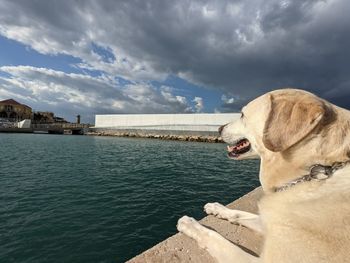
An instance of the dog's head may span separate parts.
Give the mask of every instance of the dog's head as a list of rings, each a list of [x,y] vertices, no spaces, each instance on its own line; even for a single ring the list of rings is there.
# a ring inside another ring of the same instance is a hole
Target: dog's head
[[[304,91],[292,89],[285,89],[283,90],[277,90],[263,95],[254,100],[244,107],[241,112],[241,117],[236,121],[232,122],[220,127],[219,131],[224,141],[230,144],[228,148],[230,158],[237,159],[242,159],[255,158],[263,155],[266,151],[277,152],[283,152],[299,142],[309,134],[320,122],[325,113],[325,107],[324,102],[312,94]]]
[[[224,141],[228,143],[228,154],[231,159],[244,159],[261,157],[260,181],[268,187],[275,186],[295,177],[308,170],[310,166],[316,163],[326,164],[336,157],[337,153],[329,159],[330,153],[326,158],[322,159],[325,152],[325,147],[331,147],[327,150],[333,150],[335,145],[329,145],[329,143],[335,143],[339,144],[339,134],[333,135],[338,137],[336,143],[333,137],[330,142],[326,142],[329,131],[333,128],[330,124],[334,122],[337,117],[334,109],[332,105],[312,94],[305,91],[293,89],[283,89],[267,93],[259,97],[248,104],[242,110],[240,119],[220,127],[219,131]]]

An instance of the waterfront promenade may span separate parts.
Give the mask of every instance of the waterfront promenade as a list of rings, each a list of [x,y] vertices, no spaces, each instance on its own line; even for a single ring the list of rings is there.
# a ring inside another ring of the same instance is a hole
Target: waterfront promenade
[[[62,123],[44,124],[31,124],[30,127],[22,128],[17,127],[16,122],[15,122],[11,124],[13,125],[6,125],[0,126],[0,132],[7,133],[38,133],[61,134],[77,134],[81,135],[86,133],[88,131],[89,125],[87,124],[65,123],[61,124]]]

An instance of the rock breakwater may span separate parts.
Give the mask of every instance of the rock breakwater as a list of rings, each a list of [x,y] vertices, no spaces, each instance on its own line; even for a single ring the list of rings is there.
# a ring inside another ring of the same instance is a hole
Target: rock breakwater
[[[144,138],[164,140],[186,141],[195,142],[219,143],[223,143],[223,139],[219,136],[211,135],[204,135],[182,134],[170,134],[172,133],[165,134],[161,134],[149,133],[145,131],[91,131],[86,134],[86,135],[95,136],[110,136],[121,137],[140,138]]]

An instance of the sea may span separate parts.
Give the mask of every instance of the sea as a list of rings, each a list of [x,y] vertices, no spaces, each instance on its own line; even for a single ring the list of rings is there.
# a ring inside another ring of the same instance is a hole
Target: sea
[[[217,144],[130,138],[37,134],[0,134],[0,262],[36,262],[124,262],[177,232],[176,227],[177,220],[185,214],[199,219],[205,216],[203,206],[208,202],[217,201],[226,205],[259,185],[258,176],[259,160],[234,161],[227,158],[225,144]]]

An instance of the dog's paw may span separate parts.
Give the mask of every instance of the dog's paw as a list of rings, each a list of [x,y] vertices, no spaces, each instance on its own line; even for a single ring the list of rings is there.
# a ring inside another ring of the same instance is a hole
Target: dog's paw
[[[208,214],[210,214],[216,216],[220,218],[222,217],[221,213],[226,209],[226,207],[219,203],[215,202],[216,203],[207,203],[204,207],[204,211]]]
[[[199,224],[194,218],[186,216],[184,216],[178,220],[177,227],[178,231],[183,233],[189,236],[191,235],[187,233],[189,233],[193,230],[197,228]]]
[[[178,231],[193,239],[197,242],[198,246],[205,249],[207,246],[207,240],[210,235],[211,237],[210,231],[199,223],[193,218],[186,216],[184,216],[178,220],[177,227]]]

